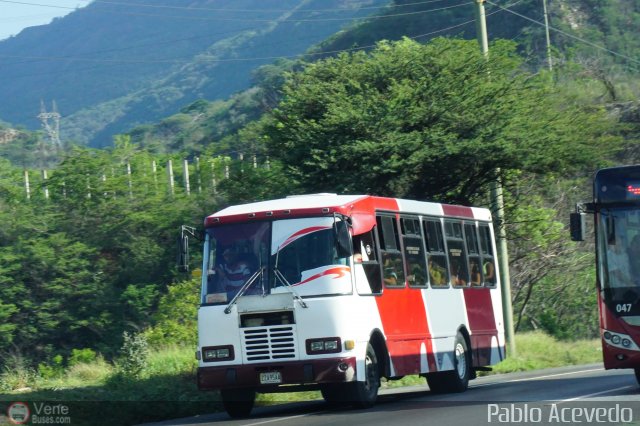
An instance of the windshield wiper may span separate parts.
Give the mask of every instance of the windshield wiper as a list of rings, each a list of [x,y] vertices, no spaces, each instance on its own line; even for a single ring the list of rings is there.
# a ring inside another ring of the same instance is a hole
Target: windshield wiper
[[[244,294],[249,287],[264,273],[264,267],[261,267],[245,282],[238,292],[232,299],[227,306],[224,311],[225,314],[230,314],[232,306],[236,303],[237,299]]]
[[[275,278],[281,282],[285,286],[289,288],[293,296],[300,304],[304,308],[308,307],[300,295],[299,296],[293,287],[279,270],[278,267],[279,255],[281,250],[281,246],[277,251],[273,270]]]
[[[277,279],[284,285],[289,288],[291,292],[294,297],[300,304],[303,308],[307,308],[308,307],[300,295],[299,296],[293,287],[287,280],[284,276],[277,268],[278,267],[274,267],[274,274]]]

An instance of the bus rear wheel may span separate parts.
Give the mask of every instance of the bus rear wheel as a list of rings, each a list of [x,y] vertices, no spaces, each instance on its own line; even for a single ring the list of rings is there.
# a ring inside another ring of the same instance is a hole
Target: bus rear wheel
[[[376,401],[380,384],[380,369],[375,351],[370,342],[367,346],[365,361],[365,382],[360,381],[349,384],[349,398],[355,407],[360,408],[368,408],[374,405]]]
[[[427,382],[432,392],[437,393],[449,393],[464,392],[468,387],[468,383],[471,376],[471,364],[467,344],[465,339],[459,332],[456,337],[453,355],[454,357],[454,369],[450,371],[427,373],[426,376]]]
[[[223,389],[221,392],[222,403],[224,408],[231,418],[244,418],[249,416],[253,408],[255,402],[256,394],[253,389]]]

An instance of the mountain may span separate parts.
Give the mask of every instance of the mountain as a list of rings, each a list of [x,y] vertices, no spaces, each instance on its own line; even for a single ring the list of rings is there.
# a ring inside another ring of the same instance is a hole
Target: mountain
[[[557,83],[571,86],[575,94],[574,102],[589,103],[614,103],[637,100],[640,93],[637,76],[638,69],[633,70],[634,58],[640,58],[640,0],[600,0],[594,1],[548,0],[553,64]],[[161,149],[182,150],[197,154],[213,144],[218,153],[256,152],[250,141],[257,135],[237,135],[237,131],[278,103],[278,88],[283,70],[289,70],[294,65],[281,63],[257,68],[254,87],[224,100],[208,103],[204,101],[182,108],[180,112],[165,118],[154,124],[137,127],[130,132],[133,141],[143,146],[154,146]],[[312,48],[313,55],[309,60],[359,48],[367,49],[380,40],[397,40],[408,36],[424,43],[433,37],[446,36],[474,39],[476,35],[473,4],[454,0],[425,1],[395,0],[376,15],[337,32]],[[534,71],[548,68],[543,3],[539,0],[487,2],[486,13],[489,40],[501,38],[516,40],[529,68]]]
[[[0,119],[34,129],[39,128],[37,116],[41,99],[49,106],[54,99],[62,116],[61,139],[97,147],[111,146],[113,134],[133,131],[137,141],[174,148],[199,147],[221,139],[260,114],[261,92],[229,98],[256,83],[252,73],[262,65],[280,62],[276,58],[294,58],[306,52],[303,59],[312,60],[355,48],[367,48],[382,39],[396,40],[406,36],[424,42],[439,36],[458,36],[475,39],[474,3],[455,0],[157,0],[152,3],[145,0],[126,2],[94,0],[92,4],[46,26],[31,28],[10,39],[0,42],[0,98],[12,101],[0,103]],[[640,93],[636,78],[640,55],[640,0],[547,0],[551,30],[551,43],[555,70],[571,63],[580,65],[582,75],[600,82],[587,90],[603,92],[592,96],[612,101],[636,99]],[[542,69],[548,64],[542,0],[496,0],[485,2],[489,39],[504,38],[516,40],[531,69]],[[218,101],[206,107],[206,101]]]
[[[156,121],[199,99],[220,99],[248,87],[252,70],[279,57],[292,57],[300,54],[359,18],[370,15],[389,0],[188,0],[131,0],[126,2],[94,0],[91,4],[45,26],[28,28],[16,36],[0,42],[0,98],[11,102],[0,102],[0,119],[32,129],[40,127],[37,118],[42,100],[49,109],[54,100],[61,115],[61,138],[96,147],[110,146],[113,135],[126,131],[137,125]]]

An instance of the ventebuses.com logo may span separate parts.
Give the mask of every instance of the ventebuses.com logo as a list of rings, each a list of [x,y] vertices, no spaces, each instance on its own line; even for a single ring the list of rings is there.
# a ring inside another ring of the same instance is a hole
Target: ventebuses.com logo
[[[8,406],[7,415],[10,421],[15,424],[26,424],[29,419],[30,415],[30,411],[28,405],[22,402],[15,402]]]

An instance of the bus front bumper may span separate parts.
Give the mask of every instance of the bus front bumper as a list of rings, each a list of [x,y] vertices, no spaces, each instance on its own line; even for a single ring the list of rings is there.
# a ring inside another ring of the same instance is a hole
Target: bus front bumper
[[[252,387],[257,390],[277,387],[281,385],[305,385],[350,382],[356,380],[356,357],[297,361],[282,363],[254,364],[198,367],[197,376],[198,389],[205,390]]]
[[[623,349],[612,346],[605,343],[603,346],[603,356],[605,369],[617,369],[636,368],[640,368],[640,351]]]

